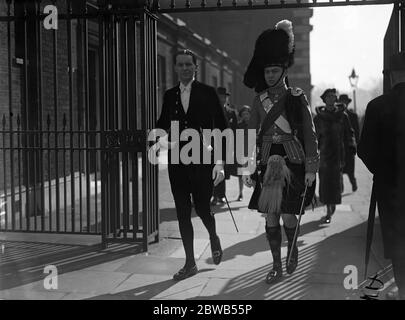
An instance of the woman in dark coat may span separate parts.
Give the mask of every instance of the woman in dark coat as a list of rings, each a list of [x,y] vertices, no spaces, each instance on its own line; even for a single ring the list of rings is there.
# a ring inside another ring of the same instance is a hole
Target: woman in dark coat
[[[320,201],[327,206],[327,213],[323,220],[326,223],[331,223],[331,218],[335,211],[336,205],[341,203],[342,183],[342,172],[345,165],[345,150],[350,150],[354,155],[356,151],[356,146],[354,132],[351,126],[347,115],[344,111],[344,104],[336,104],[337,97],[336,93],[336,89],[328,89],[322,94],[321,98],[325,102],[325,106],[315,108],[317,114],[314,118],[314,122],[317,134],[320,153],[319,180],[320,178],[319,193]]]

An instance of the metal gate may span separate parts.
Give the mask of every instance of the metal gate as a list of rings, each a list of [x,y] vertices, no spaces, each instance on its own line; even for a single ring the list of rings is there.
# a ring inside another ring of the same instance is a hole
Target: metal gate
[[[145,252],[149,242],[158,240],[159,221],[157,169],[147,161],[147,148],[146,133],[152,128],[157,117],[157,14],[165,13],[240,10],[254,10],[395,3],[392,20],[387,32],[385,50],[386,55],[404,49],[405,25],[403,0],[306,1],[302,0],[259,1],[243,0],[208,1],[140,0],[0,0],[0,107],[0,206],[0,231],[93,234],[101,235],[103,244],[113,239],[142,242]],[[56,18],[50,19],[56,7]]]
[[[0,201],[1,207],[0,231],[64,233],[101,235],[103,245],[111,239],[142,242],[145,251],[149,242],[158,240],[158,203],[157,168],[150,165],[147,159],[146,131],[153,127],[156,117],[156,17],[147,10],[136,8],[126,12],[106,1],[46,1],[0,0],[0,28],[2,38],[1,67],[1,90],[0,103],[7,106],[0,115],[1,185]],[[48,20],[55,12],[57,19]]]
[[[405,51],[405,1],[395,3],[384,39],[384,69],[388,69],[389,59],[394,53],[402,52]],[[384,93],[390,89],[390,80],[387,74],[384,72]]]

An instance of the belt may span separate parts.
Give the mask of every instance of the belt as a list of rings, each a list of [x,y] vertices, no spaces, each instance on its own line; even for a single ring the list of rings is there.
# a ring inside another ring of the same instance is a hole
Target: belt
[[[263,136],[263,142],[280,143],[289,141],[294,140],[294,135],[284,134],[281,135],[276,133],[271,136]]]

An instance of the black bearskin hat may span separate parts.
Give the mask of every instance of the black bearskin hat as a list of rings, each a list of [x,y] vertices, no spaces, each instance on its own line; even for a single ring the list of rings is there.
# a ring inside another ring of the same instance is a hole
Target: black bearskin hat
[[[259,92],[266,88],[263,68],[270,66],[279,66],[284,68],[288,68],[293,64],[294,56],[294,37],[291,20],[282,20],[276,24],[275,29],[268,29],[261,33],[256,41],[253,56],[247,69],[244,76],[244,83],[247,87],[252,88]]]

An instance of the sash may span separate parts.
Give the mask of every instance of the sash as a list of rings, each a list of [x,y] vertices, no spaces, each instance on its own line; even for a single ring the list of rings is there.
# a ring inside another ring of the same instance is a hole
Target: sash
[[[268,112],[260,128],[259,132],[257,136],[257,145],[260,149],[262,143],[262,139],[264,134],[280,116],[284,110],[286,97],[288,93],[288,92],[277,102],[276,102]]]

